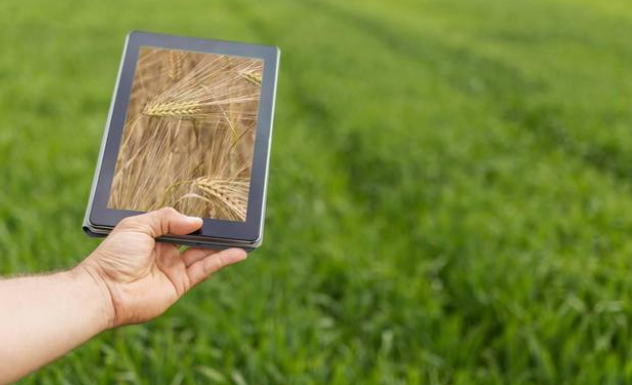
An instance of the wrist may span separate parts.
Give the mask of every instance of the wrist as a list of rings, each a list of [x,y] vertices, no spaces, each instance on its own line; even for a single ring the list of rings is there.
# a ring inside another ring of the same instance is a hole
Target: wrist
[[[98,325],[98,332],[113,328],[116,316],[115,318],[115,310],[110,292],[107,284],[100,273],[84,262],[72,269],[68,272],[74,281],[80,289],[81,295],[84,295],[88,304],[93,307],[95,325]]]

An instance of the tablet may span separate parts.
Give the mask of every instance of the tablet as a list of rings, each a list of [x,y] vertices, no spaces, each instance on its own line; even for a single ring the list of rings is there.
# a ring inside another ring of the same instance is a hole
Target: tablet
[[[261,244],[264,221],[266,190],[278,64],[281,51],[276,47],[139,32],[131,32],[127,38],[106,126],[83,227],[90,236],[105,236],[125,217],[169,206],[187,215],[203,218],[203,227],[194,234],[182,236],[165,236],[158,239],[183,244],[218,248],[236,246],[252,249]]]

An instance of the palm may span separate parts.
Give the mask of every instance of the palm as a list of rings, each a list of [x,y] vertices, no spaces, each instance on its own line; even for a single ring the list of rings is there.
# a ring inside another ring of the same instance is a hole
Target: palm
[[[103,278],[110,293],[115,313],[114,325],[143,322],[161,314],[193,286],[224,266],[245,258],[245,253],[241,250],[228,250],[222,253],[204,249],[191,248],[183,253],[174,244],[157,243],[152,236],[156,232],[141,223],[129,221],[115,230],[98,248],[89,262]],[[186,233],[194,230],[198,227],[185,226],[181,232]],[[181,215],[174,211],[168,211],[169,216]],[[168,227],[162,233],[170,232]]]

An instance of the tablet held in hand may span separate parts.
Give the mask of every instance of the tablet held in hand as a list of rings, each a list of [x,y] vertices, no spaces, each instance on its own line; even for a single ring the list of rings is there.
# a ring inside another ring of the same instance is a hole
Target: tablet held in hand
[[[238,247],[251,250],[262,243],[265,208],[265,201],[277,74],[280,51],[275,47],[138,32],[128,34],[83,226],[88,235],[105,236],[124,218],[165,207],[172,207],[184,214],[203,218],[202,228],[193,234],[160,236],[159,240],[195,246],[206,246],[216,248]]]

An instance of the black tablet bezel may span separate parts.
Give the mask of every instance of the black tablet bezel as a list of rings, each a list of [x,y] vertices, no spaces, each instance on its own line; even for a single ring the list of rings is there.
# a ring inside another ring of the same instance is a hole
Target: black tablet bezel
[[[194,236],[199,239],[205,237],[253,241],[261,239],[262,232],[272,127],[278,63],[280,52],[277,47],[204,39],[192,38],[133,31],[127,37],[122,60],[111,106],[98,164],[91,199],[89,221],[93,226],[108,228],[113,227],[126,217],[141,214],[142,212],[108,208],[111,185],[124,127],[131,90],[140,47],[144,46],[238,56],[252,58],[264,59],[261,94],[255,139],[254,152],[246,220],[242,222],[203,218],[203,226]]]

